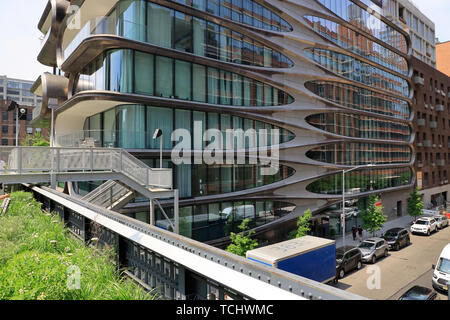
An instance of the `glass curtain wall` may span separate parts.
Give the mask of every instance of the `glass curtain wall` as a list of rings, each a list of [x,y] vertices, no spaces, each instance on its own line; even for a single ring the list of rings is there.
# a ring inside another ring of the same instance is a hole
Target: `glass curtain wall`
[[[354,109],[371,112],[388,116],[399,119],[408,120],[410,117],[410,109],[409,104],[405,101],[369,90],[355,86],[343,83],[322,81],[313,81],[305,83],[305,87],[309,90],[323,98],[338,104]]]
[[[229,62],[240,63],[262,67],[285,68],[293,66],[292,62],[289,58],[253,39],[244,37],[240,34],[218,24],[186,14],[182,12],[147,1],[139,0],[120,1],[107,17],[99,21],[95,21],[96,27],[87,35],[104,34],[113,34],[129,39],[153,44],[159,46],[178,50]],[[234,59],[231,52],[233,47],[235,57],[241,56],[241,52],[248,52],[250,59]],[[81,35],[74,39],[68,47],[75,47],[84,39]],[[87,24],[86,28],[91,26]]]
[[[412,153],[410,147],[402,145],[381,144],[359,143],[340,143],[338,144],[332,144],[318,147],[311,150],[306,153],[308,157],[314,160],[329,163],[341,165],[355,166],[359,165],[376,164],[378,165],[383,164],[408,163],[410,162]]]
[[[392,169],[377,169],[354,171],[347,173],[345,177],[345,193],[357,194],[359,193],[396,187],[410,185],[412,181],[412,174],[410,168],[394,168]],[[319,179],[308,185],[306,189],[310,192],[314,193],[323,194],[338,195],[342,194],[342,173],[338,173],[324,178]]]
[[[222,147],[226,148],[229,144],[233,150],[238,150],[238,147],[248,149],[252,147],[267,146],[266,135],[271,145],[275,145],[290,141],[294,138],[294,134],[285,129],[249,119],[211,112],[194,111],[164,107],[137,105],[122,105],[89,117],[85,120],[84,131],[98,135],[98,145],[109,146],[115,146],[125,148],[160,149],[159,139],[152,140],[153,132],[158,128],[163,131],[163,149],[171,149],[175,143],[171,141],[171,135],[174,129],[184,129],[193,134],[194,122],[201,121],[200,141],[204,140],[206,129],[218,129],[222,135],[223,143]],[[191,149],[199,148],[204,149],[207,145],[206,140],[197,146],[192,140],[188,143]],[[237,133],[233,137],[233,141],[227,141],[227,129],[236,129]],[[275,135],[270,136],[270,130],[279,130],[278,140]],[[256,135],[250,130],[256,130]]]
[[[407,76],[408,74],[408,65],[406,59],[374,41],[370,40],[362,35],[360,33],[335,22],[323,18],[312,16],[304,16],[306,20],[314,30],[327,39],[335,43],[348,50],[385,67],[392,69],[392,70]]]
[[[226,71],[189,62],[127,49],[118,50],[110,50],[83,69],[80,75],[75,89],[76,93],[86,90],[107,90],[126,93],[133,93],[168,98],[173,98],[191,101],[206,102],[212,104],[244,106],[275,106],[293,103],[293,98],[285,92],[261,82]],[[109,79],[107,75],[105,70],[109,70]],[[98,81],[98,79],[106,79],[106,81]]]
[[[285,202],[280,201],[258,200],[246,200],[244,201],[236,201],[213,203],[202,205],[183,206],[179,208],[180,224],[180,234],[202,242],[219,238],[229,236],[231,232],[241,232],[238,228],[243,219],[249,219],[249,226],[252,228],[272,222],[290,213],[295,209],[295,205]],[[158,208],[156,211],[156,225],[163,228],[168,229],[168,223]],[[173,219],[173,208],[164,208],[169,218]],[[139,216],[131,216],[135,219]]]
[[[316,0],[335,14],[344,20],[382,41],[406,54],[408,51],[406,37],[394,28],[388,25],[374,15],[371,14],[351,0]]]
[[[312,48],[310,49],[305,49],[305,53],[318,64],[335,73],[345,78],[370,86],[385,90],[404,97],[409,98],[409,86],[406,80],[380,69],[347,55],[332,51],[322,49]]]
[[[408,124],[399,123],[394,121],[378,119],[361,115],[338,113],[327,113],[325,114],[318,114],[310,116],[306,119],[309,124],[320,129],[330,133],[348,137],[383,140],[392,140],[408,142],[410,139],[411,130]]]

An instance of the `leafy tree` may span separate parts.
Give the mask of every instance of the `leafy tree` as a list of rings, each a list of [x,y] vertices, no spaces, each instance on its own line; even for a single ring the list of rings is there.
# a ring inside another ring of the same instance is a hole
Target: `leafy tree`
[[[366,208],[362,211],[362,218],[363,228],[369,232],[374,236],[376,231],[380,230],[384,224],[387,220],[387,216],[383,214],[383,205],[377,206],[376,207],[376,203],[379,202],[379,198],[375,195],[371,195],[368,200],[368,204]]]
[[[422,212],[424,205],[421,196],[419,192],[419,188],[415,187],[413,190],[410,194],[410,198],[408,199],[407,206],[407,210],[408,214],[414,218],[415,221],[417,219],[416,218],[422,214]]]
[[[231,233],[230,236],[232,243],[227,247],[226,251],[245,257],[248,250],[252,250],[258,246],[258,241],[255,239],[251,239],[251,236],[255,233],[254,229],[246,233],[249,228],[248,224],[249,224],[250,220],[245,218],[238,227],[242,231],[239,233]]]
[[[34,135],[34,136],[30,134],[27,134],[26,137],[21,143],[22,146],[50,146],[50,145],[49,141],[43,138],[40,132],[36,131]]]
[[[310,227],[309,221],[312,217],[311,209],[307,209],[304,213],[304,214],[298,217],[297,224],[297,230],[294,230],[290,235],[291,239],[295,238],[299,238],[305,236],[309,232],[311,228]]]

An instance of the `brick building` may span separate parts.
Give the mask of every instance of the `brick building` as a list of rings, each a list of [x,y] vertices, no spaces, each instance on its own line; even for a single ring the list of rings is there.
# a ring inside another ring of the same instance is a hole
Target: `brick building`
[[[7,111],[9,104],[13,101],[17,102],[19,106],[27,109],[27,119],[18,121],[20,125],[19,134],[19,143],[25,138],[27,134],[34,134],[39,131],[47,140],[49,136],[49,129],[34,128],[31,124],[33,108],[40,105],[42,102],[42,98],[35,95],[30,91],[33,81],[24,80],[9,78],[6,76],[0,76],[0,119],[1,123],[0,134],[0,144],[4,146],[14,146],[16,137],[16,116],[15,111]]]
[[[421,188],[426,209],[441,204],[448,199],[450,188],[449,182],[450,164],[450,78],[445,74],[412,56],[411,63],[414,73],[414,95],[413,112],[415,113],[414,122],[414,128],[416,135],[415,144],[416,162],[415,166],[417,179],[416,184]]]
[[[437,68],[438,70],[442,72],[448,76],[450,76],[450,41],[448,41],[437,44],[436,48]]]

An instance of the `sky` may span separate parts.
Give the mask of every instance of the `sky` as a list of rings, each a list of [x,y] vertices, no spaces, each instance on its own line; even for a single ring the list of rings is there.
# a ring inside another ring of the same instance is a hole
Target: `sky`
[[[48,1],[49,0],[0,0],[0,75],[5,75],[11,78],[15,78],[35,81],[39,75],[46,71],[52,71],[52,69],[41,64],[37,61],[37,57],[40,50],[41,41],[38,39],[43,35],[37,28],[38,23]]]
[[[8,77],[29,80],[36,80],[40,74],[46,71],[52,72],[50,68],[42,65],[37,61],[37,57],[40,50],[40,42],[39,38],[43,36],[37,28],[37,25],[46,5],[48,0],[0,0],[0,75],[7,75]],[[421,11],[436,24],[436,35],[441,42],[450,40],[450,0],[412,0]]]

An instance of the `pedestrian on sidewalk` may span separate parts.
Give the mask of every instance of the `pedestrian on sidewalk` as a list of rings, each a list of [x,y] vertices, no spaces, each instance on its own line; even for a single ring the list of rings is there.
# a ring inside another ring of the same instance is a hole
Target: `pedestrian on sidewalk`
[[[363,230],[361,226],[362,225],[359,225],[357,231],[358,229],[359,239],[361,243],[362,241],[362,234]]]
[[[357,229],[354,225],[352,228],[353,241],[357,240],[356,239]]]

